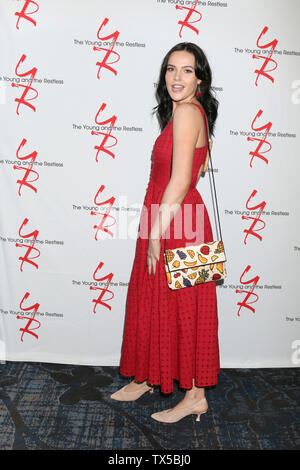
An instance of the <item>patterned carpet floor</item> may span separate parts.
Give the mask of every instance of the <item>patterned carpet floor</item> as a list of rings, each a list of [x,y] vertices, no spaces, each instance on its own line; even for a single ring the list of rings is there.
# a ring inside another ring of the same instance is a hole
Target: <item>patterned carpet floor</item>
[[[195,421],[196,415],[191,415],[174,424],[159,423],[150,417],[153,412],[172,407],[184,397],[184,392],[174,379],[174,393],[165,396],[157,386],[153,395],[147,393],[134,402],[120,402],[110,399],[111,394],[129,382],[127,378],[119,376],[118,367],[102,366],[85,366],[10,361],[0,364],[0,450],[7,450],[150,450],[243,450],[295,450],[300,448],[300,368],[242,369],[222,369],[216,386],[206,388],[209,411],[201,417],[200,423]]]

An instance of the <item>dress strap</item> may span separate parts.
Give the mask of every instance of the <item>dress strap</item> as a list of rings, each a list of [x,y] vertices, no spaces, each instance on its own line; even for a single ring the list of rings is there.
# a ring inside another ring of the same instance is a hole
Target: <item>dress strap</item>
[[[200,104],[197,104],[192,102],[189,104],[193,104],[197,106],[202,109],[203,109],[201,105],[200,107]]]

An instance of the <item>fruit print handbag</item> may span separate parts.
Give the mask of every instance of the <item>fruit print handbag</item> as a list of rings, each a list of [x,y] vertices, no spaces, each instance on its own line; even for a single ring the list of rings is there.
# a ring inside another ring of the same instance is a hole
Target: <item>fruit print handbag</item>
[[[203,283],[222,280],[227,276],[225,264],[226,258],[223,244],[219,217],[216,193],[215,187],[210,148],[208,144],[210,166],[211,170],[210,181],[211,191],[213,195],[211,177],[212,175],[219,228],[219,237],[218,234],[218,228],[216,224],[217,234],[217,241],[171,249],[166,250],[166,237],[164,241],[164,262],[169,289],[176,290],[187,287],[192,287]],[[208,136],[207,122],[205,118],[206,128],[206,135]]]

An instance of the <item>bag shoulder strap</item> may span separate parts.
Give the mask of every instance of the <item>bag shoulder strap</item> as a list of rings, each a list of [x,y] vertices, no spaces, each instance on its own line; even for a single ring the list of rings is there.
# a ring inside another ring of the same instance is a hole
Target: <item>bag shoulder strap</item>
[[[216,226],[216,232],[217,240],[222,240],[222,235],[218,208],[217,197],[216,193],[213,168],[210,148],[209,145],[208,134],[208,130],[207,117],[205,111],[204,113],[204,117],[206,132],[206,138],[209,155],[209,160],[211,172],[210,170],[209,174],[210,186],[211,190],[213,206],[215,222]],[[171,153],[170,176],[171,178],[172,164],[172,153]],[[164,249],[165,251],[166,242],[166,238],[164,238]],[[214,202],[213,193],[215,197],[215,204]],[[218,227],[217,224],[217,219],[218,221]],[[173,138],[172,141],[173,143]],[[172,149],[173,151],[173,146]],[[217,218],[216,216],[217,213]]]

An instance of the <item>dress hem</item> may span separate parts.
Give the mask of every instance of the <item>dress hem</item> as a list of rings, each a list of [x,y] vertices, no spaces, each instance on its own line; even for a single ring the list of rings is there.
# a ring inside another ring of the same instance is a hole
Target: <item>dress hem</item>
[[[144,382],[146,379],[150,385],[154,385],[162,387],[160,383],[154,383],[154,381],[149,379],[145,377],[141,379],[136,377],[135,374],[127,374],[120,372],[120,374],[126,377],[134,377],[134,379],[138,382]],[[196,387],[200,388],[214,386],[218,384],[218,378],[216,378],[216,382],[203,385],[199,385],[195,382]],[[173,377],[172,381],[173,380],[175,380],[179,382],[179,388],[181,388],[185,390],[192,390],[192,385],[190,388],[184,387],[180,385],[180,381],[177,377]],[[174,389],[174,385],[173,388],[170,392],[163,392],[161,389],[161,392],[166,394],[173,393]],[[220,375],[220,368],[216,373],[216,375]]]

